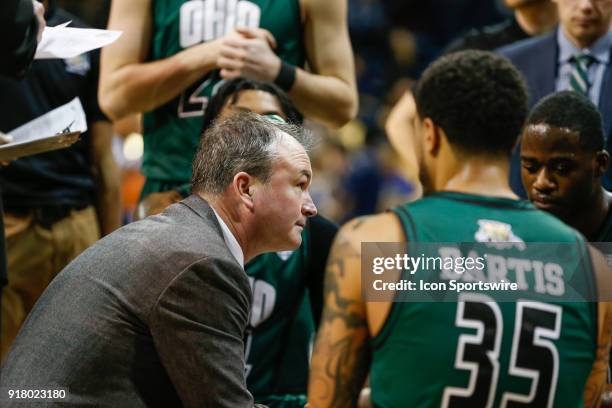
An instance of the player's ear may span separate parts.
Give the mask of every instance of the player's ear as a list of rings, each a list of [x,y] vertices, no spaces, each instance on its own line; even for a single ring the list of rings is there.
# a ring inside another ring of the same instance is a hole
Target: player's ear
[[[595,176],[598,178],[603,176],[607,169],[609,165],[609,161],[610,157],[609,153],[605,149],[596,153],[595,162]]]
[[[256,188],[257,178],[252,176],[245,172],[238,172],[234,177],[232,184],[232,188],[234,192],[237,196],[242,204],[250,211],[252,211],[254,207],[253,195]]]
[[[423,121],[423,143],[425,152],[429,154],[436,155],[440,145],[440,129],[430,118],[426,117]]]

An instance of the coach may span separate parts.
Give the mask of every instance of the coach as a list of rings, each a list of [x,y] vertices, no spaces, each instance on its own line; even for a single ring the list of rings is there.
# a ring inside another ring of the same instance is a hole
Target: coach
[[[312,172],[305,148],[306,140],[300,128],[273,124],[254,114],[241,112],[212,127],[202,139],[193,164],[192,196],[170,207],[163,213],[123,227],[92,246],[64,269],[47,288],[24,324],[2,368],[0,389],[64,388],[67,396],[59,401],[80,406],[131,407],[252,407],[254,401],[245,386],[243,337],[251,304],[251,294],[243,263],[261,252],[295,249],[301,242],[301,232],[307,217],[317,213],[308,191]],[[24,400],[10,400],[3,394],[0,398],[3,407],[19,406]]]

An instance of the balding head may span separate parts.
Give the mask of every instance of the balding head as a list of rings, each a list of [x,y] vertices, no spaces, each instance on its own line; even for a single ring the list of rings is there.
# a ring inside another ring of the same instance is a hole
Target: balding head
[[[193,161],[192,176],[192,191],[197,193],[217,195],[226,189],[238,172],[245,172],[265,183],[270,178],[270,170],[277,155],[277,143],[284,137],[293,138],[308,151],[312,143],[309,135],[303,128],[298,126],[273,122],[259,115],[249,112],[238,112],[223,120],[215,123],[202,135],[199,147]]]

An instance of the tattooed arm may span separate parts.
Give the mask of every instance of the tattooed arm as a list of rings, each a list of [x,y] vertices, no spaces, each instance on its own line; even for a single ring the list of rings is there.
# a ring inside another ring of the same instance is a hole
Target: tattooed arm
[[[356,406],[360,392],[369,371],[370,359],[369,339],[365,307],[361,297],[360,257],[361,247],[358,230],[363,223],[363,219],[357,219],[344,226],[337,235],[331,250],[326,270],[324,301],[324,310],[312,358],[308,392],[309,408],[336,407],[349,407]]]
[[[600,407],[602,394],[606,386],[608,372],[610,345],[611,347],[612,323],[612,284],[609,278],[612,272],[606,261],[601,254],[591,248],[590,251],[592,262],[594,266],[599,294],[598,313],[598,341],[595,358],[590,375],[584,390],[584,408]],[[610,406],[608,403],[603,406]]]
[[[610,343],[610,317],[612,316],[609,303],[599,303],[598,308],[599,333],[598,344],[596,351],[596,355],[589,378],[585,387],[584,394],[584,408],[598,407],[600,406],[602,394],[606,386],[608,371]]]

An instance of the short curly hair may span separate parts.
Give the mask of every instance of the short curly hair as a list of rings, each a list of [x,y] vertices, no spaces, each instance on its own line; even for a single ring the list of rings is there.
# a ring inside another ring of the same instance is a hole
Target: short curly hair
[[[604,135],[602,119],[601,115],[597,107],[585,96],[573,91],[562,91],[548,96],[541,100],[532,110],[527,119],[526,126],[531,125],[545,124],[559,128],[565,128],[578,133],[582,148],[590,152],[596,152],[604,149]]]
[[[429,118],[446,133],[449,143],[463,152],[470,154],[510,154],[518,138],[528,111],[528,95],[523,77],[509,60],[499,55],[484,51],[468,50],[446,55],[433,62],[425,71],[416,86],[415,97],[418,113],[422,119]]]
[[[206,130],[212,125],[229,99],[232,105],[237,102],[239,95],[242,91],[252,90],[265,92],[275,97],[278,101],[282,111],[287,116],[287,122],[293,124],[301,126],[303,123],[303,117],[292,102],[286,93],[273,83],[265,81],[261,81],[242,77],[238,77],[230,80],[225,81],[207,105],[203,118],[203,122],[201,134],[203,135]]]

